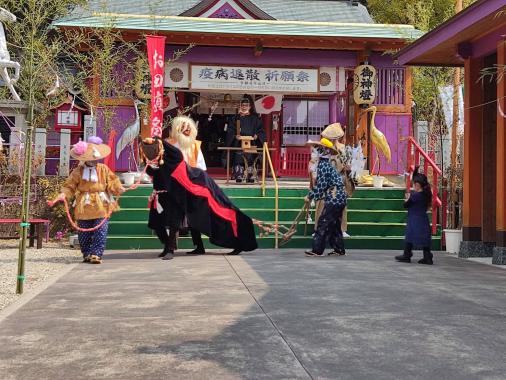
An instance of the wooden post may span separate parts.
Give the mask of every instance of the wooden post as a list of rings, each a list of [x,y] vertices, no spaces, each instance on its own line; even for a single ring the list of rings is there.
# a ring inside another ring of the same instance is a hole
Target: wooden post
[[[344,67],[339,67],[338,70],[338,83],[337,90],[340,92],[342,92],[346,91],[347,84],[346,81],[346,71]]]
[[[62,129],[60,133],[60,154],[59,171],[59,175],[65,177],[69,175],[70,167],[70,143],[71,131],[68,129]]]
[[[34,154],[36,160],[41,160],[40,164],[37,168],[37,173],[35,173],[39,176],[45,176],[46,141],[47,135],[47,130],[44,128],[36,128],[35,133],[35,150]]]
[[[496,163],[496,247],[506,247],[506,167],[506,120],[505,116],[506,110],[506,77],[498,75],[501,80],[497,82],[497,110]],[[497,71],[501,70],[506,63],[506,41],[503,40],[498,43],[497,54]]]
[[[338,101],[337,93],[334,93],[328,97],[329,107],[329,124],[332,124],[337,122],[337,99]]]
[[[482,107],[471,107],[482,104],[483,92],[479,83],[480,71],[482,67],[482,63],[480,59],[466,58],[465,63],[465,103],[464,119],[465,121],[464,132],[464,171],[463,175],[464,179],[463,222],[463,241],[481,241],[482,206],[482,144],[483,114]]]
[[[90,136],[96,136],[96,119],[94,116],[90,115],[85,115],[84,118],[84,141],[87,141]]]
[[[9,156],[8,169],[10,174],[17,174],[17,166],[13,162],[13,157],[19,152],[21,152],[20,146],[23,140],[22,135],[22,129],[16,126],[16,127],[11,129],[10,141],[9,150]],[[21,157],[18,158],[21,160]]]

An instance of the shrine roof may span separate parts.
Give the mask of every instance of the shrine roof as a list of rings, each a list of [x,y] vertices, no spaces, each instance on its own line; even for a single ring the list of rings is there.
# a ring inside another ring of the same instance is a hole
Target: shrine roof
[[[496,50],[498,41],[503,41],[506,30],[506,0],[478,0],[410,45],[404,48],[395,55],[401,65],[419,65],[460,66],[464,65],[464,59],[470,57],[479,58]]]
[[[277,36],[330,37],[362,39],[379,39],[410,40],[420,37],[422,33],[410,25],[379,24],[371,23],[319,22],[295,21],[261,20],[228,19],[151,15],[143,15],[137,14],[92,12],[88,15],[70,16],[57,21],[53,24],[58,27],[88,27],[92,28],[111,27],[121,30],[140,31],[149,31],[208,34],[219,34],[261,36]]]
[[[279,20],[329,22],[374,23],[365,6],[361,4],[354,4],[349,0],[249,0],[244,2],[246,7],[257,9],[269,16],[268,18]],[[84,14],[92,12],[129,14],[134,15],[186,16],[194,16],[192,9],[198,10],[205,5],[206,0],[159,0],[155,2],[132,0],[108,0],[105,8],[103,0],[89,0],[86,6],[87,11],[83,11],[84,8],[77,8],[70,17],[80,17]]]

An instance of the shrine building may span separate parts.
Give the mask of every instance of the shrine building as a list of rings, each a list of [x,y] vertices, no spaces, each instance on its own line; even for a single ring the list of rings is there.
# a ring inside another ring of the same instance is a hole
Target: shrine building
[[[175,50],[194,44],[178,61],[165,64],[165,84],[168,98],[176,101],[180,109],[197,104],[192,110],[192,117],[199,121],[199,136],[209,171],[216,178],[224,175],[223,152],[217,149],[223,145],[227,120],[238,112],[238,101],[245,92],[257,98],[268,95],[282,95],[282,110],[262,116],[277,175],[283,177],[306,177],[309,153],[304,144],[308,139],[317,139],[325,125],[338,122],[345,126],[347,143],[357,143],[356,131],[360,109],[354,100],[354,68],[366,62],[377,71],[376,94],[373,104],[377,106],[375,124],[386,136],[392,151],[392,159],[389,164],[382,157],[381,174],[401,175],[406,169],[407,137],[412,135],[411,71],[406,66],[398,65],[391,54],[422,34],[410,25],[385,25],[375,23],[364,6],[357,1],[349,0],[317,1],[307,0],[164,0],[150,6],[149,2],[109,0],[105,11],[98,0],[90,0],[86,10],[76,9],[67,17],[55,23],[58,28],[98,28],[113,25],[129,40],[145,40],[145,34],[155,33],[166,36],[166,59],[171,58]],[[138,120],[143,136],[149,134],[148,118],[142,116],[131,98],[119,98],[111,94],[102,94],[101,106],[114,105],[117,114],[113,127],[120,136],[127,123]],[[116,171],[129,171],[129,153],[127,148],[117,154]],[[96,132],[107,140],[100,117],[96,117]],[[359,123],[367,123],[367,118],[361,118]]]
[[[400,52],[398,58],[401,64],[415,65],[464,66],[464,165],[463,238],[459,253],[461,257],[493,257],[493,264],[506,264],[506,89],[506,79],[503,74],[506,63],[506,6],[504,0],[479,0]]]

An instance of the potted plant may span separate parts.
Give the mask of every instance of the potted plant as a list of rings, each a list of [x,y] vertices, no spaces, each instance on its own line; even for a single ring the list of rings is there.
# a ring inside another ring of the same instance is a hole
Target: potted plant
[[[58,247],[61,248],[65,247],[64,246],[64,241],[66,237],[68,232],[65,230],[63,231],[57,231],[55,235],[55,239],[58,243]]]
[[[448,188],[448,213],[447,228],[443,231],[445,235],[446,249],[447,253],[458,253],[460,248],[460,244],[462,240],[462,221],[461,214],[463,178],[463,166],[458,162],[455,167],[449,166],[446,170],[445,177],[450,179],[449,183],[443,182],[443,187],[444,189]]]

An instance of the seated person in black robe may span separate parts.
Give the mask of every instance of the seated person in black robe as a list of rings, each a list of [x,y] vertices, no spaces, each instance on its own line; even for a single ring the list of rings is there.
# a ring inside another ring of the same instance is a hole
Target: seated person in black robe
[[[227,131],[226,146],[233,147],[241,147],[240,136],[250,136],[254,138],[252,142],[252,147],[261,147],[266,140],[266,137],[262,121],[255,111],[252,97],[248,95],[244,95],[240,102],[239,114],[231,118],[228,124]],[[254,182],[253,173],[253,165],[256,155],[249,153],[244,153],[240,150],[233,153],[233,178],[235,178],[237,183],[241,183],[244,178],[244,158],[248,164],[247,182]],[[239,123],[239,128],[236,127]]]

